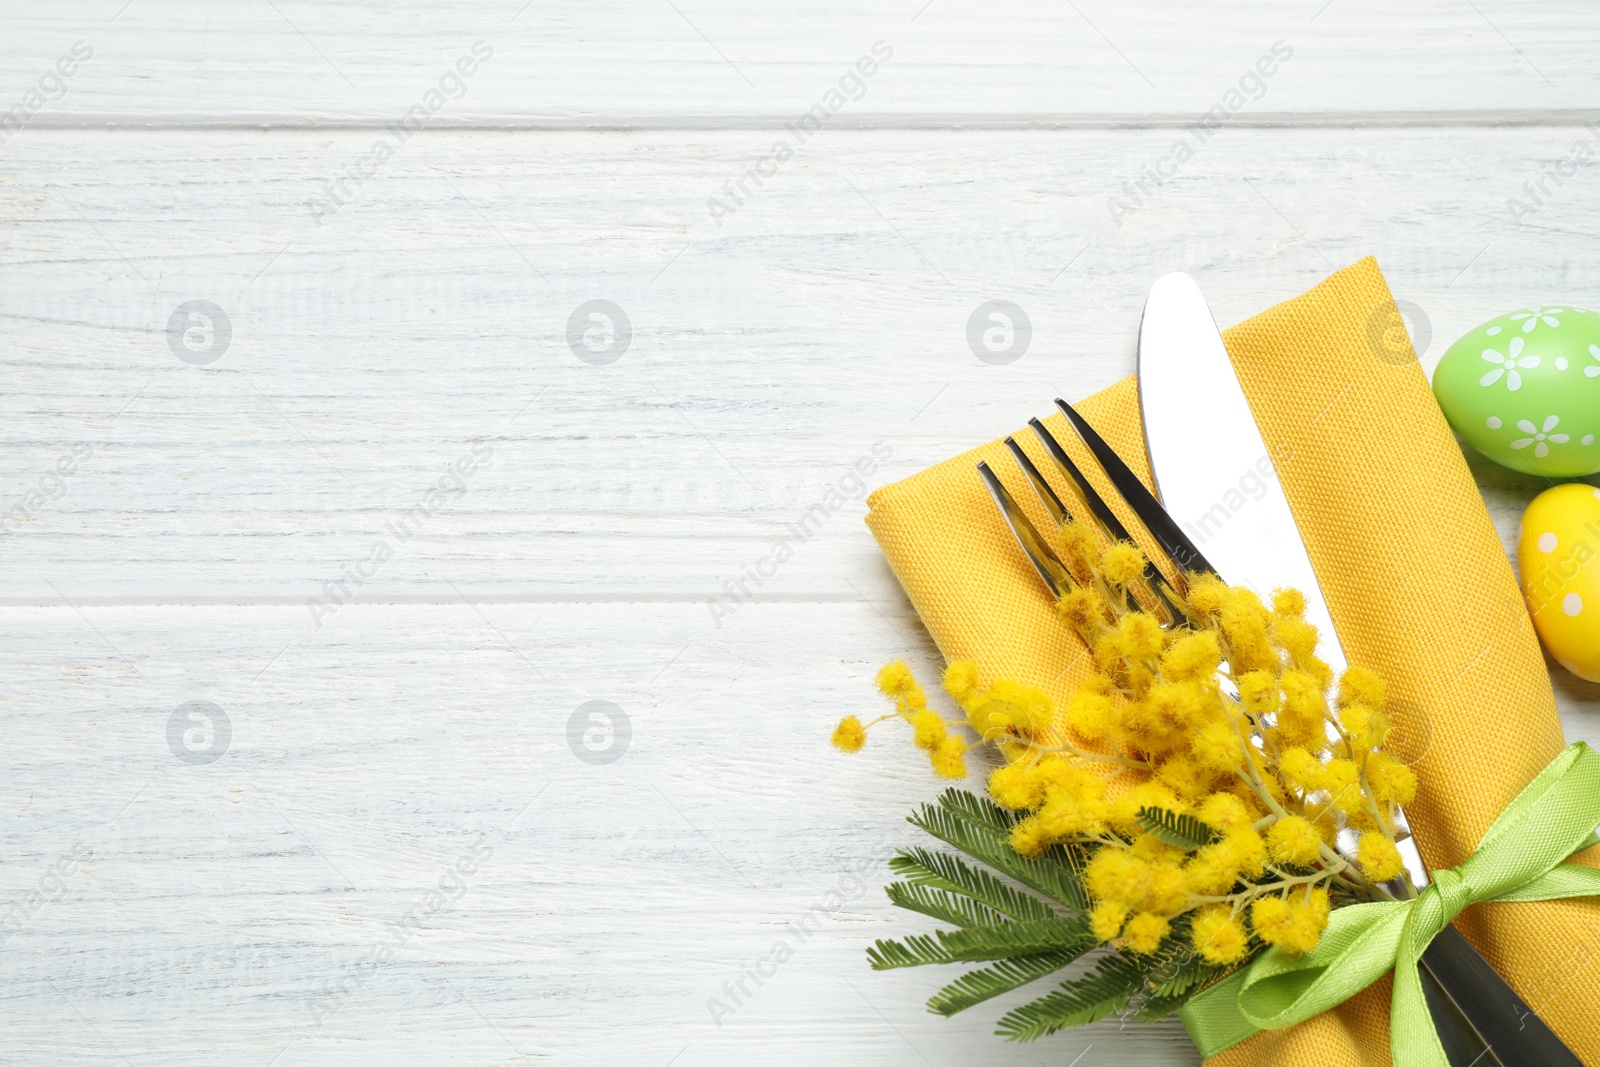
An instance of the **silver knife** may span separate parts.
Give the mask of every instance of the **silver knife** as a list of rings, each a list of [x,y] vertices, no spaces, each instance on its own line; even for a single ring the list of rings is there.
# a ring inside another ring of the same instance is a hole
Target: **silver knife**
[[[1337,675],[1348,666],[1328,609],[1276,471],[1277,460],[1265,445],[1207,304],[1196,283],[1187,274],[1175,273],[1158,278],[1148,297],[1140,327],[1138,381],[1147,448],[1158,496],[1179,527],[1225,580],[1251,588],[1267,600],[1275,588],[1296,588],[1305,595],[1307,620],[1319,629],[1319,654]],[[1457,931],[1449,925],[1424,952],[1425,979],[1431,974],[1440,988],[1424,985],[1448,1055],[1463,1067],[1473,1060],[1458,1025],[1464,1018],[1482,1045],[1481,1065],[1497,1060],[1506,1067],[1556,1064],[1581,1067],[1580,1062]],[[1407,830],[1398,844],[1410,879],[1419,888],[1428,884],[1427,870]]]

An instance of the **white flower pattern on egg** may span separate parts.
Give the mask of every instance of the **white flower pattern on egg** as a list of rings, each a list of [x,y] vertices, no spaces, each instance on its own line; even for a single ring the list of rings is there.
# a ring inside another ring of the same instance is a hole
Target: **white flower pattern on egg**
[[[1522,320],[1522,333],[1531,333],[1540,322],[1551,327],[1558,327],[1561,321],[1553,315],[1564,313],[1564,309],[1559,307],[1534,307],[1522,312],[1508,316],[1512,322]]]
[[[1511,442],[1511,448],[1518,450],[1526,449],[1530,444],[1534,446],[1533,454],[1537,458],[1546,458],[1549,454],[1548,443],[1565,444],[1571,439],[1566,433],[1551,433],[1559,424],[1561,417],[1551,414],[1544,419],[1542,426],[1537,426],[1527,419],[1519,420],[1516,426],[1528,436]]]
[[[1485,349],[1482,353],[1482,360],[1497,366],[1479,379],[1479,385],[1486,388],[1492,386],[1504,376],[1509,391],[1516,392],[1521,388],[1522,380],[1519,369],[1539,367],[1540,357],[1536,355],[1521,356],[1525,344],[1521,337],[1513,337],[1507,347],[1507,353],[1502,353],[1494,349]]]
[[[1585,376],[1591,378],[1600,377],[1600,345],[1590,343],[1588,350],[1590,356],[1597,361],[1597,366],[1588,366],[1584,368],[1584,372]]]

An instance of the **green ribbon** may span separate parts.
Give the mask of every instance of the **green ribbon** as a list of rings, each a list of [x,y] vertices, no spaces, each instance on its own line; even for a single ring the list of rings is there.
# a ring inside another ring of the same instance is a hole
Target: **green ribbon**
[[[1595,842],[1594,831],[1600,824],[1600,754],[1581,741],[1570,745],[1516,797],[1491,826],[1475,852],[1458,867],[1433,872],[1431,882],[1416,899],[1358,904],[1335,909],[1316,949],[1302,956],[1271,947],[1246,967],[1192,998],[1178,1013],[1202,1054],[1208,1058],[1260,1031],[1286,1028],[1311,1018],[1347,1000],[1392,969],[1394,973],[1390,1026],[1392,1062],[1410,1067],[1450,1067],[1430,1018],[1416,965],[1425,947],[1462,909],[1479,902],[1525,902],[1600,894],[1600,870],[1562,862],[1577,850]]]

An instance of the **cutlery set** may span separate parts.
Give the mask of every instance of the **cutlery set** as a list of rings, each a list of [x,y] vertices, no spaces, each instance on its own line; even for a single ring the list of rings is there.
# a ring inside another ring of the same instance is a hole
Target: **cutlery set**
[[[1138,357],[1140,399],[1154,494],[1078,412],[1061,399],[1055,402],[1116,493],[1150,534],[1142,549],[1152,540],[1172,566],[1175,582],[1150,562],[1138,584],[1144,603],[1169,628],[1185,625],[1181,590],[1192,576],[1209,573],[1267,596],[1276,588],[1295,588],[1306,597],[1305,619],[1317,627],[1322,639],[1319,653],[1337,676],[1347,666],[1329,610],[1269,452],[1201,291],[1189,275],[1166,274],[1153,285],[1141,322]],[[1424,951],[1420,967],[1425,995],[1442,1044],[1453,1067],[1579,1066],[1579,1060],[1452,925]],[[1082,500],[1082,510],[1067,506],[1061,493],[1013,438],[1004,441],[1019,471],[1056,525],[1087,518],[1108,542],[1137,541],[1050,430],[1035,418],[1029,424],[1067,492]],[[1000,513],[1052,599],[1070,591],[1075,581],[1052,547],[1055,539],[1041,533],[986,461],[977,470]],[[1401,814],[1396,836],[1406,871],[1382,888],[1397,898],[1415,897],[1429,882],[1428,872]],[[1341,852],[1352,851],[1353,835],[1345,831],[1338,842]]]

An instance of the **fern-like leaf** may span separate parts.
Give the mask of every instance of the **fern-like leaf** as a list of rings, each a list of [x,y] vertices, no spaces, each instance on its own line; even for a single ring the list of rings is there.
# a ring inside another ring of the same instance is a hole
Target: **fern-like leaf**
[[[1153,966],[1145,968],[1145,979],[1151,997],[1160,998],[1175,996],[1184,996],[1228,970],[1226,966],[1209,963],[1185,946],[1164,957],[1158,957]]]
[[[940,806],[925,805],[907,820],[931,835],[1043,895],[1076,911],[1087,911],[1088,905],[1073,863],[1067,853],[1058,848],[1038,859],[1022,856],[1009,846],[1009,828],[1014,819],[1003,809],[971,793],[953,789],[940,796]]]
[[[1015,813],[1000,806],[987,797],[967,790],[951,787],[938,797],[939,806],[970,821],[983,823],[1007,834],[1020,817]]]
[[[1000,1020],[997,1033],[1015,1041],[1035,1040],[1064,1028],[1095,1022],[1125,1008],[1142,987],[1142,979],[1136,966],[1121,956],[1112,955],[1102,959],[1094,971],[1080,978],[1063,982],[1054,992],[1012,1010]]]
[[[992,966],[968,972],[933,996],[927,1004],[930,1011],[947,1017],[967,1008],[1051,974],[1079,958],[1085,949],[1010,958],[999,961]]]
[[[1211,843],[1217,838],[1213,830],[1194,816],[1156,807],[1142,807],[1136,815],[1136,820],[1143,829],[1166,844],[1188,851],[1193,851]]]
[[[1051,906],[1026,892],[1010,886],[984,869],[971,866],[954,854],[913,847],[903,851],[889,861],[890,870],[912,883],[934,887],[969,897],[1011,918],[1021,920],[1049,919],[1057,914]]]
[[[1171,1014],[1183,1006],[1192,996],[1186,992],[1164,996],[1151,996],[1142,1000],[1131,1014],[1131,1017],[1141,1022],[1154,1022]]]
[[[976,927],[952,931],[937,931],[931,935],[913,935],[900,942],[879,940],[868,951],[869,963],[876,970],[944,963],[992,961],[1053,952],[1084,952],[1095,943],[1085,922],[1059,918],[1049,920]]]
[[[962,927],[980,927],[1001,925],[1009,921],[1007,916],[969,897],[934,886],[909,882],[894,882],[885,887],[889,899],[898,906]]]

